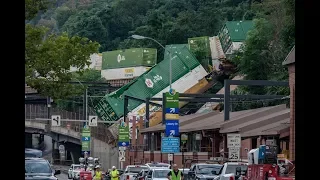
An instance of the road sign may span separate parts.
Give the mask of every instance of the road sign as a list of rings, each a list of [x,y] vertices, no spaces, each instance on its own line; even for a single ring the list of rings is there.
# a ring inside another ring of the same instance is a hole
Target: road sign
[[[90,151],[82,151],[82,155],[84,155],[84,157],[89,157],[90,153]]]
[[[127,123],[123,122],[122,121],[119,125],[119,131],[118,144],[119,148],[121,146],[129,146],[129,127]]]
[[[166,113],[175,114],[179,114],[179,108],[166,108]]]
[[[93,127],[97,127],[98,122],[97,124],[98,117],[96,116],[89,116],[89,124],[88,122],[89,126]]]
[[[169,136],[175,136],[173,137],[179,136],[179,120],[166,120],[166,134],[167,138]]]
[[[91,138],[87,136],[82,136],[82,141],[90,141]]]
[[[180,152],[180,138],[178,137],[162,137],[161,146],[161,153],[176,153]]]
[[[119,157],[125,157],[125,151],[123,151],[119,150]]]
[[[127,148],[123,146],[119,146],[119,150],[121,151],[125,151],[126,149]]]
[[[227,147],[229,148],[233,148],[235,147],[240,148],[241,146],[241,138],[240,134],[227,134]]]
[[[166,112],[165,116],[166,128],[165,126],[166,132],[166,136],[175,136],[175,137],[179,136],[179,93],[174,90],[175,89],[170,89],[169,92],[165,93],[165,102]]]
[[[71,125],[69,124],[67,124],[67,129],[70,130]]]
[[[173,94],[172,94],[168,92],[165,93],[165,99],[166,97],[165,102],[166,103],[165,106],[167,108],[179,108],[179,94],[180,93],[176,92]]]
[[[166,120],[169,120],[167,119],[172,120],[179,120],[179,114],[171,114],[167,113],[165,116]]]
[[[173,161],[173,158],[174,154],[168,154],[168,161]]]
[[[125,160],[125,157],[119,157],[119,161],[122,162],[126,161]]]
[[[81,146],[82,144],[82,149],[83,153],[85,151],[90,151],[90,141],[91,133],[89,128],[83,128],[82,130],[82,134],[81,141],[82,139]]]
[[[54,126],[61,126],[61,116],[59,115],[52,115],[51,118],[51,125]]]
[[[232,161],[239,161],[240,159],[240,148],[230,148],[228,149],[229,153],[229,160]]]

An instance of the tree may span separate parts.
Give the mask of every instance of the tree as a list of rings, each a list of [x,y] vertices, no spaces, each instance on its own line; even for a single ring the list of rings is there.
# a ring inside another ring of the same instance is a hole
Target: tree
[[[68,83],[72,78],[72,73],[69,71],[71,66],[79,68],[78,72],[81,74],[85,66],[90,64],[89,59],[91,54],[98,52],[99,44],[88,39],[77,36],[71,37],[64,33],[60,35],[50,34],[48,32],[48,28],[42,27],[37,27],[27,24],[25,28],[25,75],[26,83],[31,87],[35,89],[40,93],[44,95],[49,96],[55,99],[59,99],[71,96],[78,93],[81,90]],[[31,18],[35,16],[40,9],[46,9],[43,5],[44,0],[26,0],[26,18]]]

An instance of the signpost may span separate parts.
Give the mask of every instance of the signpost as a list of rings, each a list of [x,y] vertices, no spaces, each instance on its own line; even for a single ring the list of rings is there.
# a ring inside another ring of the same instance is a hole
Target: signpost
[[[118,139],[119,155],[120,169],[123,169],[123,163],[125,160],[125,150],[127,146],[129,146],[130,139],[129,138],[129,122],[127,123],[123,120],[122,120],[119,125],[119,133]]]
[[[59,115],[52,115],[51,118],[51,125],[54,126],[61,126],[61,116]]]
[[[232,133],[234,134],[227,134],[227,145],[229,152],[229,160],[232,161],[239,161],[240,159],[240,154],[241,140],[241,136],[240,134],[236,134]]]
[[[166,112],[165,116],[166,128],[166,136],[177,137],[179,137],[179,93],[172,89],[171,88],[170,92],[165,93],[165,102]]]
[[[229,152],[229,160],[232,161],[239,161],[240,159],[240,148],[228,148]]]
[[[89,121],[88,125],[91,127],[97,127],[97,126],[98,122],[97,124],[98,117],[96,116],[89,116]]]
[[[178,137],[162,137],[161,146],[161,153],[176,153],[180,152],[180,138]]]
[[[120,162],[124,162],[125,160],[125,150],[121,149],[119,149],[119,160]]]
[[[128,123],[126,123],[123,121],[122,121],[119,126],[119,131],[118,146],[121,147],[125,147],[129,146],[129,127]]]
[[[81,136],[82,144],[82,152],[84,155],[86,151],[89,156],[90,154],[90,144],[91,134],[90,130],[88,126],[85,126],[82,130],[82,138]]]

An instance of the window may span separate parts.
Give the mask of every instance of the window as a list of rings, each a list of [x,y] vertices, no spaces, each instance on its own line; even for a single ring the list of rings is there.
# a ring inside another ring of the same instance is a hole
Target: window
[[[213,171],[217,172],[218,173],[221,169],[222,165],[199,165],[197,169],[197,173],[202,174],[206,174],[211,175]]]
[[[25,164],[25,173],[52,173],[51,167],[50,167],[49,163],[48,163],[44,161],[43,162],[37,161],[26,161]]]
[[[169,169],[165,169],[167,170],[155,170],[153,174],[153,178],[166,178],[168,173],[172,170]]]
[[[227,168],[225,174],[229,174],[232,173],[236,174],[236,169],[237,167],[241,167],[241,171],[247,171],[247,166],[245,165],[227,165]]]
[[[128,167],[127,170],[128,173],[138,173],[143,169],[147,169],[147,167]]]
[[[251,141],[252,146],[251,149],[253,149],[257,148],[257,138],[253,138],[251,139],[252,143]]]

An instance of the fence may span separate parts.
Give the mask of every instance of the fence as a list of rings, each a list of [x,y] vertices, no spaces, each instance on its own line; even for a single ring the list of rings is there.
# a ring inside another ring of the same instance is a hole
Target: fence
[[[45,105],[29,104],[25,104],[25,121],[33,121],[37,118],[50,119],[52,118],[48,116],[49,114],[48,107]],[[114,138],[111,133],[108,129],[106,125],[102,123],[98,123],[98,127],[91,127],[91,136],[95,138],[104,142],[107,142],[114,141]],[[85,118],[83,114],[83,108],[80,107],[74,112],[65,111],[55,107],[51,107],[50,110],[50,114],[53,115],[60,115],[62,120],[63,119],[82,120],[86,119]],[[65,121],[61,121],[61,127],[70,129],[71,130],[77,132],[81,132],[84,124],[84,122],[80,122],[72,121],[69,122]],[[37,122],[46,124],[50,124],[50,120],[37,120]],[[95,114],[91,108],[88,108],[90,116],[91,114],[95,116]]]

